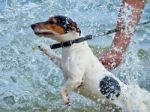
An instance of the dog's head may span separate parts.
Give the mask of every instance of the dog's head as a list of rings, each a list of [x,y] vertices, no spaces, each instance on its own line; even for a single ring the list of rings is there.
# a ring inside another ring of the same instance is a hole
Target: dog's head
[[[41,36],[48,37],[60,42],[62,42],[73,39],[77,37],[81,34],[81,32],[76,23],[77,22],[75,22],[71,19],[65,16],[52,16],[54,17],[50,17],[47,21],[43,22],[36,23],[31,25],[31,27],[36,35]]]

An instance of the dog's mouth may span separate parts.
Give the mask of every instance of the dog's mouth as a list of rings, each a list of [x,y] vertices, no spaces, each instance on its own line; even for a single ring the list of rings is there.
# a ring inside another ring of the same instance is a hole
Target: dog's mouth
[[[39,29],[34,29],[34,33],[39,36],[49,36],[57,34],[55,32],[51,30]]]

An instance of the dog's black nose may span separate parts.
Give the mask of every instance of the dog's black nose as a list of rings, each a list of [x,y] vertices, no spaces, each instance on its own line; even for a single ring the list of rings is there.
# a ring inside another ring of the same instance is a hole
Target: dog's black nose
[[[34,31],[35,28],[35,24],[32,24],[31,27]]]

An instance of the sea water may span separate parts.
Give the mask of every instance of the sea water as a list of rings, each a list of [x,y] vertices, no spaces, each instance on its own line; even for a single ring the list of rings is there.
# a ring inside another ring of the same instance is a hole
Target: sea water
[[[64,82],[63,76],[61,70],[50,61],[47,60],[49,59],[38,50],[34,49],[36,45],[45,44],[51,45],[54,41],[48,39],[42,38],[43,39],[36,37],[30,27],[31,24],[36,22],[43,21],[47,20],[50,16],[57,15],[64,15],[69,17],[76,21],[81,29],[83,34],[89,34],[96,35],[102,32],[115,28],[116,25],[118,12],[120,9],[121,0],[79,0],[81,1],[73,0],[0,0],[0,112],[99,112],[103,107],[102,105],[96,104],[90,100],[79,95],[74,93],[71,94],[71,98],[72,104],[70,107],[66,107],[63,103],[59,93],[60,89]],[[134,36],[127,51],[125,55],[123,64],[114,70],[112,72],[118,77],[125,83],[134,85],[138,85],[142,88],[149,92],[150,90],[150,24],[146,25],[138,26]],[[88,41],[90,45],[97,46],[104,48],[110,46],[114,36],[114,34],[102,37],[98,37],[90,41]],[[150,20],[150,2],[148,1],[142,16],[141,22],[148,21]],[[145,100],[150,100],[144,95],[139,96]],[[108,105],[107,109],[113,111],[117,111],[110,107]],[[59,53],[56,49],[54,52]]]

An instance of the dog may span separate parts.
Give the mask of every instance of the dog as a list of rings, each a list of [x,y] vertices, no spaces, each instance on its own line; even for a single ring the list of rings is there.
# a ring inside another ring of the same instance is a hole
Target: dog
[[[52,61],[63,71],[63,74],[66,81],[63,87],[62,86],[61,95],[63,100],[65,104],[70,105],[70,101],[69,94],[70,92],[74,91],[97,102],[101,102],[103,101],[115,104],[128,112],[148,112],[148,110],[145,104],[142,100],[138,98],[139,96],[136,91],[134,91],[131,87],[127,85],[122,82],[110,72],[107,70],[105,68],[93,53],[88,45],[87,41],[82,41],[82,42],[70,44],[71,45],[66,47],[62,46],[62,55],[58,56],[49,52],[50,50],[49,46],[39,46],[40,50],[42,50],[50,59]],[[76,22],[75,22],[71,19],[65,16],[57,15],[59,16],[54,16],[50,17],[47,21],[43,22],[39,22],[31,25],[31,27],[36,35],[40,37],[46,37],[55,40],[60,43],[63,43],[67,41],[70,41],[84,37],[81,33],[81,31]],[[140,88],[136,87],[137,91],[142,91]]]

